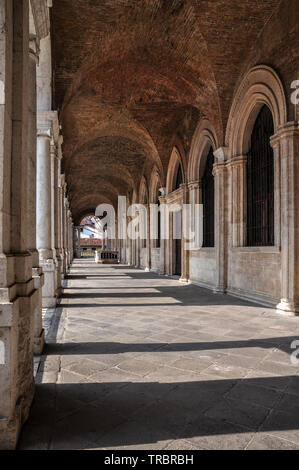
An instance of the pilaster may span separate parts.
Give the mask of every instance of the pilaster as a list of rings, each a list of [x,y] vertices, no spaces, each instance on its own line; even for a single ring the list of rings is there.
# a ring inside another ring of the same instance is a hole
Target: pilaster
[[[228,206],[230,223],[228,228],[229,232],[229,245],[233,247],[245,246],[246,240],[246,202],[247,198],[246,193],[246,178],[247,156],[239,156],[233,158],[227,162],[228,178],[228,183],[229,187],[228,192],[228,196],[229,202]]]
[[[279,128],[277,132],[271,139],[271,144],[274,149],[274,153],[279,160],[281,172],[281,196],[280,200],[281,204],[281,231],[280,235],[281,243],[281,300],[277,306],[277,309],[290,312],[299,313],[299,265],[298,261],[299,257],[299,123],[295,122],[288,122],[287,124]]]
[[[215,195],[215,237],[216,259],[216,267],[217,279],[215,288],[215,292],[224,293],[226,292],[227,284],[227,235],[228,209],[227,186],[227,165],[226,167],[228,152],[228,147],[221,147],[214,152],[215,160],[213,168]]]

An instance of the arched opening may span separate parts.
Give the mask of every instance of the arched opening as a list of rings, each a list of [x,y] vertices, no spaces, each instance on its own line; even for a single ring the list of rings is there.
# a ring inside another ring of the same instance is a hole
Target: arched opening
[[[94,257],[96,251],[100,251],[103,247],[105,240],[103,227],[101,226],[99,218],[92,215],[87,215],[82,218],[79,225],[75,230],[75,238],[74,242],[75,248],[75,253],[77,258],[85,257]]]
[[[252,132],[250,142],[250,148],[247,158],[247,231],[247,246],[269,246],[274,245],[274,171],[273,150],[270,144],[270,138],[274,132],[274,127],[273,118],[271,112],[267,106],[263,105],[256,119]]]

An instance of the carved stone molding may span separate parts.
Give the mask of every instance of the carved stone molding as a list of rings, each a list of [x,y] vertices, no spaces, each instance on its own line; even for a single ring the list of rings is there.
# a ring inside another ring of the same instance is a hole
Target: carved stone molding
[[[225,162],[228,160],[229,154],[229,148],[227,147],[220,147],[214,151],[215,161],[215,163],[220,163]]]
[[[47,37],[50,32],[50,27],[49,6],[52,6],[46,0],[31,0],[31,5],[34,22],[37,36],[39,40],[43,39],[43,38]]]
[[[38,111],[37,114],[37,119],[38,135],[40,135],[39,130],[45,128],[44,123],[47,123],[48,127],[52,128],[51,129],[51,134],[50,134],[53,139],[55,143],[57,143],[59,138],[59,129],[60,131],[57,111]]]

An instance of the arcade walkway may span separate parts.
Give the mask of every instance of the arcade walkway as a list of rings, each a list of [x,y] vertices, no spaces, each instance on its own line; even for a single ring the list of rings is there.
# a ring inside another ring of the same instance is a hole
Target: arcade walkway
[[[227,296],[217,295],[193,285],[182,285],[176,280],[122,266],[100,266],[88,260],[75,260],[69,276],[62,300],[47,334],[48,344],[37,373],[36,396],[29,421],[24,427],[19,445],[20,449],[119,449],[254,449],[258,448],[299,449],[299,365],[292,365],[290,359],[290,344],[295,339],[299,339],[298,318],[278,314],[273,310]]]

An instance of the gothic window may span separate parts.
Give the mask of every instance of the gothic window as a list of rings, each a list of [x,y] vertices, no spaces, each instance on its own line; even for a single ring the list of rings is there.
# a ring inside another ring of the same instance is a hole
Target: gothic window
[[[203,214],[203,247],[214,247],[215,243],[214,238],[215,238],[214,229],[214,214],[215,216],[214,207],[214,179],[212,171],[213,171],[214,156],[212,147],[211,147],[208,154],[206,162],[204,174],[202,180],[202,192]]]
[[[247,246],[261,246],[274,245],[274,173],[273,150],[270,144],[270,138],[274,133],[274,128],[272,115],[268,107],[264,104],[258,115],[252,132],[249,152],[247,162]]]

